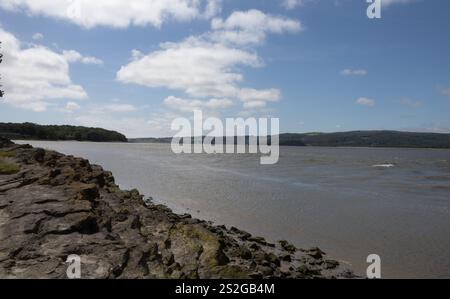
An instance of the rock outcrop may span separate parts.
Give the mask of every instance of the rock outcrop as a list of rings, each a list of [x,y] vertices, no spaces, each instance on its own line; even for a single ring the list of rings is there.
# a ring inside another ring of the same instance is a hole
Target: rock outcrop
[[[0,148],[1,148],[12,145],[12,142],[9,140],[2,137],[0,137]]]
[[[235,228],[230,229],[193,218],[189,215],[176,215],[166,207],[144,200],[138,191],[122,191],[115,183],[111,173],[103,170],[100,166],[91,165],[87,160],[27,146],[16,145],[2,139],[0,143],[0,151],[7,152],[10,161],[20,166],[20,171],[12,175],[0,175],[0,278],[66,278],[67,257],[74,254],[81,257],[82,278],[267,278],[344,278],[353,277],[352,272],[343,268],[337,261],[329,260],[320,249],[300,250],[285,241],[273,244]]]

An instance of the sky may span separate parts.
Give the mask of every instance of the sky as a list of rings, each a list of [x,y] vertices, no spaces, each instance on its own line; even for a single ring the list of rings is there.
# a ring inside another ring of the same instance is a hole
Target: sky
[[[0,101],[0,122],[32,122],[42,124],[66,124],[105,128],[120,131],[130,138],[172,136],[171,123],[176,117],[192,117],[194,109],[201,109],[206,116],[226,117],[279,117],[281,132],[329,132],[359,130],[391,130],[437,132],[450,132],[450,24],[448,0],[382,0],[382,19],[369,19],[366,12],[369,5],[365,0],[205,0],[0,0],[0,38],[4,59],[0,66],[1,82],[7,95]]]

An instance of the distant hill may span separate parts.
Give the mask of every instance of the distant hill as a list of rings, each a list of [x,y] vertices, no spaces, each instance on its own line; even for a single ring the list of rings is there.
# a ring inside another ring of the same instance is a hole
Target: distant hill
[[[91,128],[75,126],[55,126],[57,125],[44,126],[31,123],[25,123],[21,124],[13,123],[0,123],[0,136],[11,139],[32,140],[40,140],[63,141],[73,140],[78,141],[105,142],[127,142],[127,139],[124,135],[114,131],[110,131],[99,128]]]
[[[128,142],[133,143],[170,143],[172,142],[172,138],[134,138],[132,139],[128,139]]]
[[[354,132],[330,133],[289,134],[280,135],[280,144],[285,145],[295,145],[341,147],[385,147],[408,148],[450,148],[450,134],[423,133],[419,133],[392,131],[352,131]]]
[[[395,131],[355,131],[351,132],[331,133],[280,134],[280,145],[285,146],[312,146],[335,147],[383,147],[406,148],[450,148],[450,134],[424,133],[403,132]],[[170,143],[172,138],[142,138],[140,139],[130,139],[129,142],[152,143]]]

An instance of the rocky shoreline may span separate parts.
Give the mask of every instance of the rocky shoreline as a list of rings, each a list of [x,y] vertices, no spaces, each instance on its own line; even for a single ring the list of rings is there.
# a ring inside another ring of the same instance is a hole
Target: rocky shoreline
[[[151,278],[164,279],[227,278],[305,278],[353,278],[354,274],[338,262],[329,258],[318,248],[302,250],[285,241],[272,244],[261,238],[235,228],[228,228],[193,218],[189,215],[177,215],[166,207],[144,199],[137,190],[123,191],[115,184],[113,175],[99,166],[92,165],[86,160],[24,145],[17,145],[0,137],[0,151],[5,162],[19,166],[16,173],[0,174],[0,278],[66,278],[67,257],[74,254],[80,255],[82,264],[82,278],[94,279]]]

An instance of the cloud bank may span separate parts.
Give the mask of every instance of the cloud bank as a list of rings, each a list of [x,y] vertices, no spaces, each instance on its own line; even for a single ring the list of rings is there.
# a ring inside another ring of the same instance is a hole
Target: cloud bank
[[[119,28],[126,28],[130,26],[149,26],[159,27],[169,20],[182,21],[186,21],[203,18],[211,18],[219,12],[221,7],[221,0],[129,0],[125,1],[121,0],[12,0],[0,0],[0,7],[7,10],[23,12],[30,15],[44,16],[67,21],[88,29],[100,26]]]
[[[192,36],[178,43],[164,43],[160,45],[160,49],[145,55],[136,50],[132,51],[132,61],[121,68],[117,74],[117,80],[123,83],[132,83],[150,87],[162,87],[183,92],[189,97],[200,98],[204,102],[194,101],[195,106],[207,107],[211,100],[235,99],[241,101],[244,108],[264,108],[270,102],[275,102],[281,100],[281,92],[277,89],[272,88],[259,90],[241,86],[244,81],[244,76],[238,68],[243,66],[256,68],[263,65],[254,47],[262,44],[269,33],[280,34],[287,32],[297,32],[301,30],[301,25],[299,21],[282,17],[269,15],[257,10],[233,12],[226,20],[216,18],[211,21],[211,31],[199,36]],[[186,102],[179,102],[180,107],[190,107],[191,99]],[[166,107],[168,98],[171,105],[176,97],[166,98]],[[217,109],[229,107],[224,107],[218,105]]]
[[[5,103],[21,108],[30,109],[38,112],[45,111],[50,104],[52,100],[65,99],[80,100],[88,97],[84,89],[79,85],[72,83],[69,72],[69,65],[71,61],[63,54],[57,53],[45,47],[37,45],[27,48],[22,47],[21,43],[15,36],[0,27],[0,39],[2,42],[2,49],[4,56],[2,67],[2,81],[6,94],[5,99]]]

